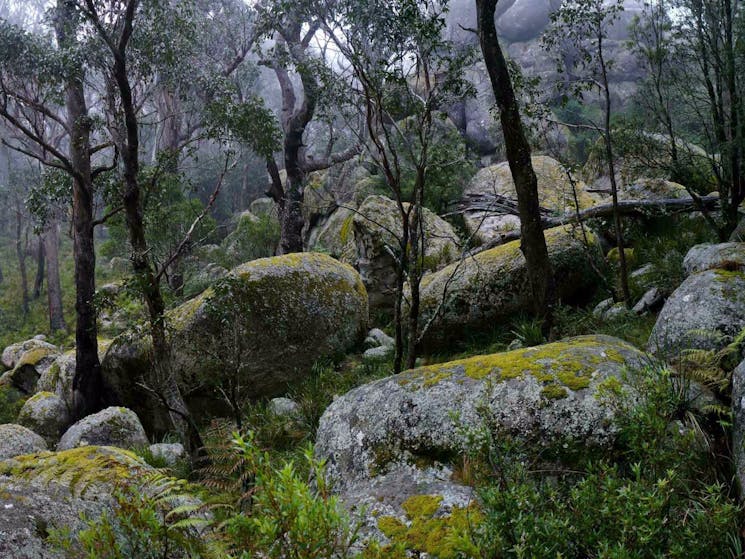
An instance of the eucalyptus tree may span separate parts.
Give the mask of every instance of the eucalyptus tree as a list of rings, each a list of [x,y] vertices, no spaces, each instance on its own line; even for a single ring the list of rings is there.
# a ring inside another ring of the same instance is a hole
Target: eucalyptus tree
[[[348,160],[357,155],[360,149],[356,144],[334,153],[334,134],[322,157],[311,157],[306,144],[308,128],[323,104],[330,102],[335,78],[321,52],[312,45],[322,25],[313,0],[267,0],[258,4],[260,24],[264,38],[269,39],[271,46],[263,50],[261,63],[273,70],[281,91],[281,124],[283,161],[287,179],[282,183],[278,165],[272,156],[267,158],[267,167],[271,181],[270,194],[279,205],[281,229],[280,252],[284,254],[303,251],[303,230],[305,223],[303,212],[304,191],[309,173],[327,169],[334,165]]]
[[[521,234],[521,249],[525,257],[529,283],[532,291],[535,311],[543,320],[546,330],[550,329],[553,294],[553,274],[543,229],[536,173],[532,167],[531,151],[522,120],[519,102],[514,89],[508,63],[500,46],[495,23],[495,11],[499,0],[476,0],[477,31],[482,52],[499,112],[508,161],[517,195]]]
[[[104,404],[103,384],[98,355],[96,312],[94,304],[95,284],[95,259],[93,229],[96,224],[94,201],[95,196],[94,183],[97,176],[107,170],[106,166],[94,166],[93,157],[110,146],[106,143],[95,145],[93,135],[93,120],[90,116],[86,96],[86,45],[80,41],[78,14],[73,0],[59,0],[51,14],[53,33],[48,32],[32,34],[6,21],[0,21],[0,115],[7,127],[15,132],[14,137],[6,140],[6,145],[50,168],[63,171],[71,177],[73,218],[76,299],[76,368],[73,383],[75,416],[80,417],[99,410]]]
[[[607,41],[610,31],[624,10],[624,0],[565,0],[551,15],[551,23],[543,37],[543,46],[558,56],[559,71],[566,77],[556,83],[563,98],[573,97],[582,103],[591,92],[597,92],[601,99],[603,119],[599,122],[589,121],[575,126],[595,130],[602,136],[608,173],[610,178],[615,238],[619,253],[621,296],[627,305],[631,304],[628,280],[628,267],[624,245],[621,214],[618,207],[618,187],[616,174],[613,130],[611,125],[613,112],[612,93],[608,75],[614,61],[608,58]],[[567,60],[572,61],[567,68]]]
[[[396,287],[394,313],[396,347],[394,368],[398,373],[404,365],[414,368],[421,341],[428,325],[420,324],[420,285],[424,269],[425,242],[423,211],[428,184],[434,171],[432,153],[439,122],[446,119],[445,110],[451,102],[473,93],[464,78],[464,70],[472,61],[471,52],[444,39],[446,3],[433,3],[426,0],[374,0],[366,2],[346,0],[318,4],[318,12],[323,18],[323,29],[335,42],[342,57],[340,78],[346,79],[350,91],[356,92],[365,127],[359,138],[366,154],[380,170],[398,209],[399,231],[390,231],[399,244],[394,248],[396,265]],[[407,163],[414,169],[413,186],[406,186]],[[408,305],[403,304],[408,283]]]
[[[675,103],[683,106],[693,116],[697,129],[693,138],[704,146],[709,154],[709,161],[721,202],[721,221],[718,233],[724,241],[738,225],[738,208],[745,198],[745,79],[745,49],[745,8],[739,0],[671,0],[665,4],[668,9],[673,9],[676,15],[673,25],[673,48],[680,61],[675,90]]]

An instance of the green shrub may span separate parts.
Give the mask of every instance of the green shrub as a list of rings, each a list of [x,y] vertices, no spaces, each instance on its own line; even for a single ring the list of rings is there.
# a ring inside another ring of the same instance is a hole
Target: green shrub
[[[0,424],[11,423],[15,423],[25,400],[20,393],[11,387],[7,386],[0,386]]]
[[[487,429],[477,438],[478,458],[483,468],[479,492],[485,519],[474,531],[473,537],[482,557],[549,559],[579,557],[614,559],[740,557],[739,529],[741,510],[712,456],[705,453],[706,441],[697,421],[686,421],[692,412],[687,406],[680,383],[674,382],[668,371],[651,367],[630,377],[631,384],[642,398],[635,404],[615,390],[607,391],[608,404],[620,406],[620,434],[618,452],[594,457],[583,450],[575,454],[580,459],[568,469],[566,461],[560,468],[550,453],[536,453],[533,449],[539,447]],[[555,452],[567,455],[572,450],[562,447]]]

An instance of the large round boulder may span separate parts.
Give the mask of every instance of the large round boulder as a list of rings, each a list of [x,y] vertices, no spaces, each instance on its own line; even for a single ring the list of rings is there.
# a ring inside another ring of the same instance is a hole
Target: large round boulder
[[[56,453],[44,452],[20,456],[0,463],[0,557],[19,559],[63,559],[67,555],[47,539],[47,531],[54,529],[75,533],[87,527],[87,520],[94,520],[105,514],[111,514],[115,506],[113,495],[116,490],[129,485],[143,483],[154,470],[131,453],[110,447],[85,447]]]
[[[402,234],[400,213],[396,202],[384,196],[374,195],[368,197],[352,217],[353,235],[356,248],[356,260],[354,265],[358,269],[369,294],[371,308],[392,309],[395,300],[396,280],[396,260],[400,253],[399,238]],[[424,265],[426,269],[437,270],[456,259],[460,253],[458,237],[451,225],[425,207],[422,212],[422,219],[424,226]]]
[[[49,392],[38,392],[24,403],[18,417],[18,423],[30,429],[43,437],[49,447],[54,447],[71,422],[71,408],[56,394]]]
[[[520,228],[520,221],[516,214],[517,206],[517,195],[508,162],[504,162],[481,169],[473,178],[465,188],[461,205],[466,208],[464,215],[467,230],[481,243],[500,237],[500,234]],[[594,205],[597,200],[585,190],[584,184],[580,183],[572,184],[566,170],[558,161],[546,156],[533,156],[532,162],[538,181],[539,202],[542,208],[552,215],[559,215],[576,212],[575,194],[581,210]]]
[[[421,283],[421,324],[432,323],[424,337],[425,347],[435,347],[441,343],[465,337],[472,333],[492,331],[496,325],[507,323],[518,314],[532,312],[533,298],[528,282],[525,258],[520,249],[520,241],[513,242],[482,252],[451,265],[435,273],[424,276]],[[595,270],[602,257],[596,238],[587,231],[587,246],[581,231],[568,225],[545,231],[546,240],[555,278],[557,298],[567,304],[586,302],[593,295],[598,279]]]
[[[661,311],[649,338],[648,347],[651,352],[667,358],[674,358],[691,349],[717,350],[723,347],[745,327],[745,272],[716,269],[712,269],[690,275],[670,296]]]
[[[0,427],[0,460],[5,460],[17,456],[46,450],[47,446],[43,438],[29,429],[23,426],[14,424],[2,424]]]
[[[688,275],[710,269],[740,269],[745,268],[745,243],[739,242],[728,242],[717,244],[700,244],[693,247],[689,250],[684,259],[683,264],[684,273]]]
[[[387,515],[398,517],[409,499],[422,493],[439,496],[438,506],[468,507],[470,490],[453,480],[453,468],[467,450],[470,437],[485,428],[511,433],[533,444],[575,443],[588,448],[604,448],[614,444],[617,430],[614,420],[618,408],[600,395],[608,393],[634,395],[633,388],[624,389],[625,370],[644,366],[649,357],[627,343],[608,336],[583,336],[541,346],[428,366],[408,371],[361,386],[336,399],[323,414],[318,428],[315,451],[317,457],[326,460],[328,476],[333,487],[351,507],[368,507],[368,520]]]
[[[307,377],[318,360],[340,355],[360,341],[366,331],[368,316],[367,293],[359,275],[350,267],[326,255],[317,253],[300,253],[257,260],[238,266],[224,279],[195,298],[172,310],[168,316],[171,331],[172,363],[179,383],[189,388],[197,408],[223,400],[209,388],[215,387],[229,368],[228,363],[241,363],[239,374],[245,397],[277,396],[290,385]],[[150,357],[151,345],[147,337],[131,334],[121,336],[114,341],[102,363],[102,370],[114,397],[135,411],[150,430],[156,427],[158,405],[136,384],[147,377],[152,367]]]
[[[63,434],[57,447],[58,450],[67,450],[83,446],[112,446],[127,449],[142,448],[150,445],[148,439],[137,415],[131,410],[120,407],[109,407],[95,414],[86,417],[74,424]]]

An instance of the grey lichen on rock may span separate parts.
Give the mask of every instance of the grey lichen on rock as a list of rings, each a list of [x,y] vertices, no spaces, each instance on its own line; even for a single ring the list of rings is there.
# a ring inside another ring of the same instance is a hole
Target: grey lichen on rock
[[[613,422],[615,409],[597,396],[612,385],[617,388],[623,385],[622,374],[626,367],[641,367],[648,361],[647,356],[626,342],[606,336],[584,336],[546,345],[419,368],[361,386],[334,401],[321,418],[316,443],[316,455],[328,462],[328,472],[336,487],[343,495],[361,480],[369,480],[400,464],[434,463],[456,457],[463,451],[468,429],[481,429],[489,415],[489,425],[496,425],[532,440],[538,437],[547,445],[557,441],[572,440],[586,447],[610,445],[614,440],[617,429]]]
[[[141,448],[149,445],[148,438],[137,415],[131,410],[120,407],[109,407],[95,414],[85,417],[73,425],[63,434],[57,447],[58,450],[67,450],[83,446],[112,446],[125,449]]]
[[[729,243],[711,244],[700,244],[693,247],[689,250],[684,259],[683,264],[684,274],[689,275],[711,269],[721,269],[725,268],[731,270],[745,268],[745,243],[735,242],[727,242]]]
[[[60,437],[70,424],[71,414],[67,404],[56,394],[49,392],[38,392],[24,403],[18,417],[18,423],[30,429],[43,437],[48,445],[52,448],[59,441]]]
[[[0,427],[0,460],[5,460],[17,456],[46,450],[47,446],[43,438],[26,427],[14,424],[2,424]]]
[[[745,327],[745,272],[712,269],[690,275],[673,293],[668,299],[659,314],[649,339],[648,347],[651,352],[667,358],[678,357],[687,350],[694,349],[715,350],[723,347]]]

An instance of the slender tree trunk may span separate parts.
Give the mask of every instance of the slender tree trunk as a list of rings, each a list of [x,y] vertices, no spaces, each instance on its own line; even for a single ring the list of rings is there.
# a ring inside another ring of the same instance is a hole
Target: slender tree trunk
[[[95,283],[94,216],[94,200],[90,148],[90,137],[92,122],[89,117],[85,96],[83,75],[76,70],[66,77],[65,100],[68,125],[70,129],[70,159],[75,172],[73,178],[73,215],[76,304],[76,364],[73,382],[73,416],[78,419],[102,409],[105,403],[103,379],[98,354],[96,311],[94,304]],[[75,2],[71,0],[58,0],[55,27],[58,43],[62,49],[71,48],[76,45],[77,19]]]
[[[48,302],[50,325],[50,331],[53,333],[60,330],[67,330],[67,326],[64,318],[62,299],[62,293],[59,272],[59,224],[57,220],[53,220],[49,226],[44,236],[44,240],[47,274],[47,282]]]
[[[603,48],[603,30],[597,29],[598,45],[598,55],[600,64],[602,85],[605,103],[604,114],[604,128],[603,132],[608,169],[610,176],[616,246],[619,252],[619,269],[622,297],[627,306],[632,305],[628,281],[628,270],[624,244],[621,214],[618,205],[618,187],[616,178],[614,154],[611,127],[611,117],[612,111],[610,91]]]
[[[150,379],[156,384],[155,388],[162,396],[168,408],[171,420],[191,454],[195,456],[204,445],[179,388],[171,362],[171,350],[167,337],[165,321],[165,305],[158,278],[149,258],[149,250],[145,233],[139,176],[139,129],[132,91],[127,70],[126,50],[133,28],[135,2],[131,2],[128,6],[122,35],[118,42],[119,48],[111,52],[114,56],[113,75],[119,96],[124,117],[124,139],[119,144],[123,167],[123,180],[124,184],[123,203],[130,244],[132,248],[131,259],[134,271],[139,280],[148,311],[153,345],[153,368],[156,378]]]
[[[506,152],[518,199],[518,212],[521,224],[521,248],[526,260],[527,272],[536,314],[544,320],[544,331],[550,330],[554,294],[553,283],[553,274],[542,226],[536,176],[532,166],[531,151],[523,126],[508,67],[499,43],[494,18],[497,0],[476,0],[478,33],[482,52],[500,114],[501,125],[505,141]]]
[[[16,253],[19,265],[19,270],[21,278],[22,298],[21,304],[24,316],[29,313],[29,295],[26,262],[26,249],[23,236],[23,215],[20,202],[16,202]]]
[[[408,324],[407,359],[406,364],[407,370],[415,367],[418,354],[419,338],[420,292],[420,288],[424,250],[423,226],[421,210],[424,204],[425,172],[425,165],[420,165],[417,169],[417,175],[415,186],[414,198],[412,205],[410,221],[409,258],[409,274],[410,298]]]
[[[40,297],[43,285],[45,274],[45,241],[46,231],[45,231],[37,237],[37,268],[32,295],[32,300],[36,300]]]

